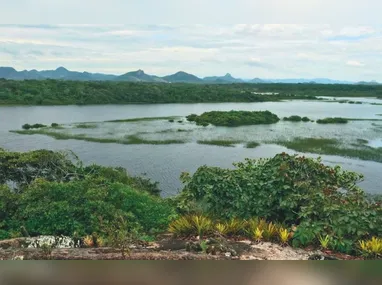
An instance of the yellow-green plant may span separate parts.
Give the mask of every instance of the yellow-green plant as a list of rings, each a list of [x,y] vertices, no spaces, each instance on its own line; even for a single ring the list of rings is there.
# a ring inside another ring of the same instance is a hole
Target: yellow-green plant
[[[253,237],[255,241],[260,242],[263,238],[263,234],[264,230],[262,230],[258,227],[254,230],[253,235]]]
[[[191,217],[187,216],[182,216],[172,222],[169,226],[169,232],[176,236],[186,236],[190,235],[194,233],[194,228],[193,224],[191,220]]]
[[[320,235],[318,238],[322,249],[327,250],[329,246],[329,242],[330,244],[331,239],[329,235],[327,235],[324,237]]]
[[[285,245],[287,244],[290,238],[290,234],[288,230],[283,228],[280,228],[279,231],[279,237],[282,244]]]
[[[258,222],[258,226],[261,230],[265,230],[266,229],[268,224],[266,220],[264,219],[260,219]]]
[[[272,240],[276,235],[277,234],[277,230],[276,225],[271,222],[265,226],[263,235],[265,240],[268,241]]]
[[[226,223],[227,230],[227,234],[230,235],[237,235],[244,231],[245,227],[245,222],[242,220],[235,218],[232,219]]]
[[[226,224],[221,223],[217,223],[215,226],[215,230],[221,235],[226,235],[228,231],[228,228]]]
[[[367,241],[363,240],[359,241],[359,245],[363,255],[367,257],[376,257],[382,255],[382,239],[380,238],[372,237],[372,239]]]
[[[198,236],[202,239],[204,234],[209,232],[212,228],[212,221],[207,217],[200,215],[193,215],[195,216],[191,216],[191,221],[194,228],[196,229]]]
[[[248,237],[252,238],[255,232],[259,225],[259,218],[255,217],[252,218],[244,222],[244,231],[247,235]]]

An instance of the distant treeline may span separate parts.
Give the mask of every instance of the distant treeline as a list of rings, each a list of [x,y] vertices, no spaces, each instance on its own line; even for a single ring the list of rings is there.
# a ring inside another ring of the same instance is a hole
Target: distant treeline
[[[354,85],[295,84],[224,84],[220,85],[214,84],[208,85],[180,83],[179,84],[159,83],[104,82],[91,82],[48,80],[34,80],[16,81],[0,79],[0,104],[35,105],[67,105],[76,104],[80,105],[97,104],[120,104],[143,103],[186,103],[209,102],[253,102],[276,101],[284,99],[314,99],[318,96],[353,97],[377,97],[382,98],[382,86]],[[279,93],[275,95],[258,93]]]

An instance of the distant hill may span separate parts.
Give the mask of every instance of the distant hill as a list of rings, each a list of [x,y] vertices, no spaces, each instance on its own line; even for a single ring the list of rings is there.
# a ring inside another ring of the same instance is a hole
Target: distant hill
[[[244,80],[235,78],[229,73],[228,73],[224,76],[217,76],[207,77],[203,78],[203,81],[210,83],[241,83],[245,82]]]
[[[152,82],[175,83],[197,83],[220,84],[245,83],[261,84],[268,83],[286,83],[295,84],[299,83],[310,84],[348,84],[371,85],[379,85],[380,83],[373,81],[367,82],[363,81],[357,82],[334,80],[326,78],[319,78],[307,79],[303,78],[289,79],[265,79],[261,78],[247,79],[243,79],[235,78],[229,73],[223,76],[214,76],[206,77],[202,79],[192,74],[181,71],[174,74],[162,77],[147,74],[142,70],[128,72],[122,75],[115,75],[95,73],[71,71],[63,67],[59,67],[54,70],[44,70],[40,71],[34,70],[27,71],[29,70],[18,71],[12,67],[0,67],[0,78],[15,80],[36,80],[51,79],[62,80],[85,81],[115,81],[138,82]]]
[[[163,79],[162,79],[159,77],[146,74],[143,70],[138,70],[136,71],[129,72],[127,73],[122,75],[115,78],[114,80],[118,81],[122,81],[141,82],[167,82]]]
[[[187,83],[201,83],[204,81],[194,75],[181,71],[180,71],[176,73],[175,74],[162,77],[164,80],[170,83],[178,83],[182,82]]]

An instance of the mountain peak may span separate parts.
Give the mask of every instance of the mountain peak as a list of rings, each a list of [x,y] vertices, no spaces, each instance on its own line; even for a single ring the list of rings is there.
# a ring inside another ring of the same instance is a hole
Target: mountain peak
[[[64,72],[68,72],[69,71],[65,68],[61,66],[57,68],[56,71]]]

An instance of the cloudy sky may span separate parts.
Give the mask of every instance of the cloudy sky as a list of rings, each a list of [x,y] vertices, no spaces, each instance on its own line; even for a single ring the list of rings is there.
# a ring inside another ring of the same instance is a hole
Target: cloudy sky
[[[356,1],[297,0],[239,1],[206,1],[194,0],[192,6],[181,5],[181,1],[122,0],[94,1],[0,0],[0,66],[12,66],[19,70],[28,69],[54,69],[61,65],[71,70],[120,74],[133,70],[142,69],[148,74],[165,75],[182,70],[201,76],[222,75],[228,72],[238,78],[311,78],[326,77],[343,80],[377,80],[382,82],[382,22],[378,13],[382,8],[381,1],[372,0]],[[260,23],[265,20],[262,11],[266,11],[271,20],[289,22],[295,18],[308,24],[234,24],[230,22],[251,21],[258,18]],[[332,24],[315,24],[323,14]],[[207,24],[179,24],[182,19],[186,23],[193,19]],[[107,24],[115,21],[126,22],[126,19],[137,24]],[[220,14],[220,24],[213,24],[216,14]],[[336,13],[336,5],[341,5],[341,13]],[[97,24],[79,24],[80,20]],[[77,24],[55,24],[59,21]],[[168,24],[146,24],[154,21]],[[16,21],[22,24],[3,24]],[[331,1],[332,9],[326,9]],[[50,24],[37,24],[43,22]]]

